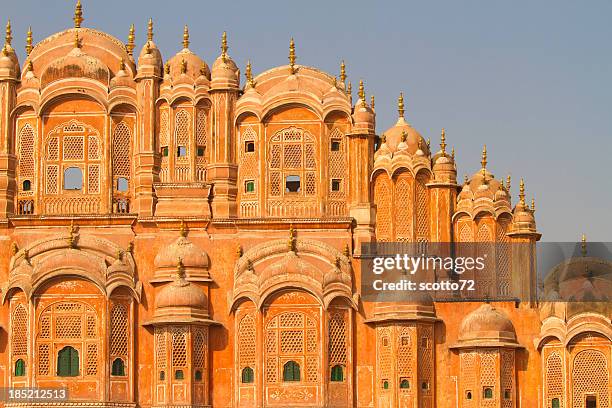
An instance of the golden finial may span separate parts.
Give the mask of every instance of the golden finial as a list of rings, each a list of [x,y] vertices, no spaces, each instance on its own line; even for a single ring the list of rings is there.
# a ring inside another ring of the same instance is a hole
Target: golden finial
[[[371,107],[373,111],[375,108],[375,96],[373,95],[371,95]]]
[[[236,252],[237,258],[239,258],[243,255],[243,251],[242,247],[240,243],[237,244]]]
[[[247,80],[247,84],[252,87],[254,86],[252,75],[252,66],[250,60],[248,60],[245,71],[245,75]]]
[[[352,105],[352,84],[349,80],[347,88],[347,93]]]
[[[69,227],[69,232],[68,243],[71,248],[75,248],[76,244],[76,238],[75,236],[76,232],[76,228],[74,224],[74,220],[71,220],[71,223]]]
[[[120,70],[123,71],[125,70],[126,66],[125,67],[125,62],[123,58],[121,58],[120,61]]]
[[[531,210],[534,214],[535,212],[535,198],[532,198],[531,203]]]
[[[5,44],[2,49],[2,53],[4,56],[8,56],[8,52],[7,45]]]
[[[443,155],[446,156],[446,145],[445,130],[446,129],[442,128],[441,133],[441,139],[440,144],[441,150]]]
[[[5,44],[6,46],[10,46],[11,45],[12,37],[12,31],[10,19],[7,21],[5,36]]]
[[[131,254],[133,254],[134,248],[134,242],[132,241],[130,241],[127,248],[127,252]]]
[[[181,257],[178,258],[177,269],[177,275],[178,279],[182,280],[184,279],[186,275],[184,265]]]
[[[24,255],[24,259],[27,264],[30,264],[30,259],[29,250],[28,248],[24,248],[23,255]]]
[[[337,85],[338,81],[336,76],[333,76],[332,83],[333,86],[336,87],[337,87]]]
[[[221,50],[222,51],[221,55],[223,62],[226,62],[228,47],[227,38],[227,34],[225,30],[222,35],[222,39]]]
[[[150,42],[147,42],[145,45],[145,50],[146,54],[150,54],[151,50]]]
[[[345,245],[343,251],[343,255],[347,257],[351,256],[350,255],[350,248],[348,243],[346,244]]]
[[[187,227],[184,221],[185,220],[181,220],[180,228],[179,232],[181,237],[186,237],[188,232]]]
[[[253,263],[251,259],[247,259],[247,270],[252,271],[254,271],[254,268]]]
[[[288,247],[289,251],[295,251],[295,230],[292,223],[291,225],[290,223],[289,234]]]
[[[80,28],[83,20],[82,6],[80,0],[78,0],[76,5],[75,8],[73,20],[74,22],[74,28]]]
[[[148,22],[147,31],[147,40],[148,42],[152,42],[153,40],[153,22],[152,18],[149,18]]]
[[[11,247],[12,256],[13,255],[15,255],[18,251],[19,250],[18,246],[16,242],[12,242]]]
[[[587,243],[586,236],[583,232],[581,239],[581,253],[583,257],[587,255]]]
[[[453,147],[451,151],[451,157],[453,160],[454,162],[455,158],[455,148]]]
[[[199,75],[205,76],[206,74],[206,68],[204,64],[200,67],[199,73],[201,74]]]
[[[27,54],[27,56],[29,56],[33,48],[32,42],[33,43],[32,31],[31,26],[28,29],[27,35],[26,38],[26,45],[25,49]]]
[[[131,24],[129,31],[128,37],[128,41],[126,45],[126,50],[127,48],[128,55],[132,56],[133,55],[133,51],[135,47],[135,28],[134,24]]]
[[[507,191],[510,191],[511,187],[511,176],[512,175],[508,174],[506,182],[506,187]]]
[[[121,249],[117,249],[116,254],[116,259],[120,261],[122,261],[123,255],[123,251]]]
[[[74,48],[80,48],[81,44],[81,42],[79,38],[78,31],[75,31],[74,46]]]
[[[464,174],[464,184],[468,184],[468,178],[467,174]]]
[[[184,26],[183,39],[183,48],[186,49],[188,48],[190,43],[189,38],[189,32],[188,25],[186,25]]]
[[[406,131],[402,131],[401,140],[402,142],[406,142],[407,138],[407,134]]]
[[[386,142],[386,135],[383,133],[381,136],[381,144],[387,143]]]
[[[404,101],[403,92],[400,92],[400,94],[398,98],[398,113],[400,118],[404,117],[405,109],[404,105]]]
[[[295,67],[294,69],[296,58],[295,47],[295,43],[293,37],[292,37],[290,41],[289,54],[289,59],[291,71],[292,75],[295,71]]]
[[[487,162],[487,154],[486,143],[483,147],[481,158],[481,165],[483,170],[486,170]],[[483,173],[484,175],[484,172]]]
[[[165,74],[170,74],[170,63],[168,62],[166,62],[164,66],[164,70]]]
[[[32,60],[28,60],[26,70],[30,72],[33,72],[33,64]]]
[[[345,83],[347,77],[346,72],[346,66],[344,60],[341,61],[340,70],[340,79],[342,83]]]
[[[520,180],[519,189],[519,193],[520,203],[524,208],[525,204],[525,186],[523,178],[521,178]]]
[[[428,150],[430,150],[431,146],[431,140],[429,137],[426,142]]]
[[[364,83],[362,79],[360,79],[359,84],[359,86],[358,95],[363,104],[365,105],[365,96]]]
[[[184,58],[181,61],[181,73],[184,74],[187,72],[187,63]]]

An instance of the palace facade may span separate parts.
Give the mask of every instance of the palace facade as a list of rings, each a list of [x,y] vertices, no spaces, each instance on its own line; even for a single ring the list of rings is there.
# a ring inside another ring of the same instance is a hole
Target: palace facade
[[[448,153],[444,133],[438,150],[404,119],[403,95],[398,102],[398,121],[381,135],[376,134],[374,100],[367,101],[362,81],[354,104],[343,63],[339,78],[297,63],[292,40],[288,64],[253,75],[248,64],[244,86],[223,35],[221,53],[211,67],[191,50],[187,27],[178,53],[164,60],[153,39],[153,23],[149,21],[147,41],[136,55],[133,26],[126,44],[106,33],[82,26],[82,9],[78,3],[72,27],[33,44],[31,30],[27,37],[27,57],[21,65],[13,48],[10,23],[0,58],[0,372],[4,387],[68,387],[69,398],[56,407],[381,407],[442,408],[468,407],[611,408],[612,338],[610,303],[590,305],[541,301],[536,295],[538,281],[533,257],[513,257],[513,243],[533,247],[540,236],[521,180],[519,199],[512,205],[510,180],[498,179],[488,171],[485,149],[480,171],[458,184],[454,150]],[[495,302],[448,302],[425,297],[407,303],[367,302],[361,296],[362,245],[375,242],[495,242],[496,254],[482,278],[481,296]],[[573,260],[544,283],[551,300],[565,290],[587,297],[601,282],[586,272],[587,255]],[[611,264],[604,262],[594,277],[610,276]],[[4,406],[27,406],[15,401]]]

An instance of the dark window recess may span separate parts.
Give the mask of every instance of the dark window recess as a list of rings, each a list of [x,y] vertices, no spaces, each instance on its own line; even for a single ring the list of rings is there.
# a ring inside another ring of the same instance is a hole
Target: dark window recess
[[[24,180],[22,186],[22,190],[25,191],[30,191],[31,189],[31,181],[29,180]]]
[[[472,393],[471,391],[467,391],[466,394],[466,398],[467,400],[471,400],[472,398]]]
[[[23,359],[18,359],[15,363],[14,376],[17,377],[25,376],[25,363]]]
[[[117,191],[121,192],[125,192],[128,191],[128,179],[123,177],[119,177],[117,180],[116,187]]]
[[[247,366],[248,367],[243,368],[241,375],[241,382],[244,383],[253,383],[254,381],[254,372],[252,368]]]
[[[255,150],[255,143],[252,141],[246,141],[245,144],[245,152],[254,152]]]
[[[165,371],[160,371],[159,376],[159,380],[161,381],[165,380]]]
[[[74,377],[79,375],[79,356],[78,351],[74,348],[70,346],[66,346],[58,352],[57,365],[57,375],[60,377]]]
[[[291,175],[286,177],[286,186],[285,184],[286,190],[284,191],[289,192],[299,192],[301,187],[301,181],[300,176],[295,175]]]
[[[205,154],[205,148],[201,146],[200,145],[197,149],[197,156],[199,157],[203,157]]]
[[[510,399],[511,397],[511,391],[509,390],[505,390],[504,393],[504,398],[506,399]]]
[[[293,382],[300,381],[300,368],[299,364],[294,361],[289,361],[284,364],[283,369],[283,381],[288,382]]]
[[[162,147],[161,152],[162,152],[162,156],[167,157],[169,154],[169,148],[167,146],[163,146],[165,147]]]
[[[597,408],[597,400],[595,396],[587,396],[586,401],[586,408]]]
[[[344,381],[344,377],[343,366],[340,365],[336,365],[332,367],[331,372],[331,381],[334,382],[340,382]]]
[[[248,180],[246,181],[245,182],[245,192],[250,193],[255,191],[255,182],[252,180]]]
[[[111,375],[114,376],[125,376],[125,367],[124,362],[121,358],[117,358],[112,362],[112,366]]]
[[[202,381],[202,371],[200,370],[196,370],[194,375],[195,381]]]
[[[383,380],[382,383],[382,388],[385,389],[389,389],[389,384],[388,380]]]
[[[176,370],[175,372],[175,376],[174,376],[176,380],[182,380],[184,379],[184,375],[183,370]]]
[[[331,188],[331,190],[335,192],[340,191],[341,185],[341,180],[339,179],[332,179]]]
[[[340,151],[341,144],[339,140],[332,140],[331,143],[331,151]]]
[[[187,156],[187,148],[184,146],[178,146],[177,151],[177,157],[183,157]]]
[[[400,380],[399,388],[402,389],[406,389],[410,388],[410,383],[408,379],[404,378]]]
[[[487,399],[492,399],[493,397],[493,392],[492,388],[486,387],[488,388],[484,388],[483,395],[484,398]]]

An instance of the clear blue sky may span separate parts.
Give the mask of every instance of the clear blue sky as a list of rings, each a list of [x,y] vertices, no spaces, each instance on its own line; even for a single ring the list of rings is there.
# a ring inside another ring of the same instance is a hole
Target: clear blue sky
[[[190,48],[211,64],[218,54],[221,31],[228,31],[230,54],[241,68],[251,58],[255,73],[287,62],[289,37],[295,37],[299,63],[336,73],[341,59],[346,60],[349,77],[355,83],[363,77],[368,95],[376,95],[377,130],[380,134],[396,120],[396,97],[401,89],[406,95],[406,118],[437,146],[440,128],[447,128],[447,142],[456,148],[460,179],[478,169],[482,144],[487,143],[491,171],[499,177],[512,173],[514,203],[520,176],[525,177],[528,199],[536,197],[538,227],[547,241],[577,240],[584,231],[590,241],[612,241],[612,23],[612,2],[592,0],[587,2],[556,0],[531,2],[471,1],[238,1],[150,1],[83,0],[85,25],[103,30],[125,41],[130,23],[136,24],[138,50],[143,44],[148,16],[154,17],[157,43],[166,59],[180,49],[183,24],[189,24],[192,43]],[[23,62],[25,31],[32,24],[35,41],[72,26],[73,1],[5,0],[0,8],[0,18],[12,18],[15,45]]]

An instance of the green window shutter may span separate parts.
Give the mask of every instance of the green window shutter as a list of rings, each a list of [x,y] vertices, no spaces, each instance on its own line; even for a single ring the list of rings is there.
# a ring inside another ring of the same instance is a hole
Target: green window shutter
[[[552,408],[560,408],[560,400],[558,398],[554,398],[552,401]]]
[[[116,376],[125,376],[125,369],[123,360],[121,358],[117,358],[113,361],[112,366],[112,368],[111,375]]]
[[[254,373],[253,369],[249,367],[245,367],[242,371],[241,380],[242,383],[253,383],[254,381]]]
[[[16,377],[25,376],[25,363],[23,359],[18,359],[15,363],[15,371],[14,369],[15,374],[14,374]]]
[[[59,351],[57,361],[57,375],[63,377],[78,376],[79,372],[79,358],[77,350],[70,346],[67,346]]]
[[[344,381],[343,371],[343,367],[340,365],[334,365],[336,366],[332,367],[331,374],[331,381],[334,382],[340,382]]]
[[[78,376],[79,374],[79,356],[77,350],[73,348],[70,348],[70,375],[73,376]]]
[[[293,361],[289,361],[284,365],[283,370],[283,381],[300,381],[300,365]]]

